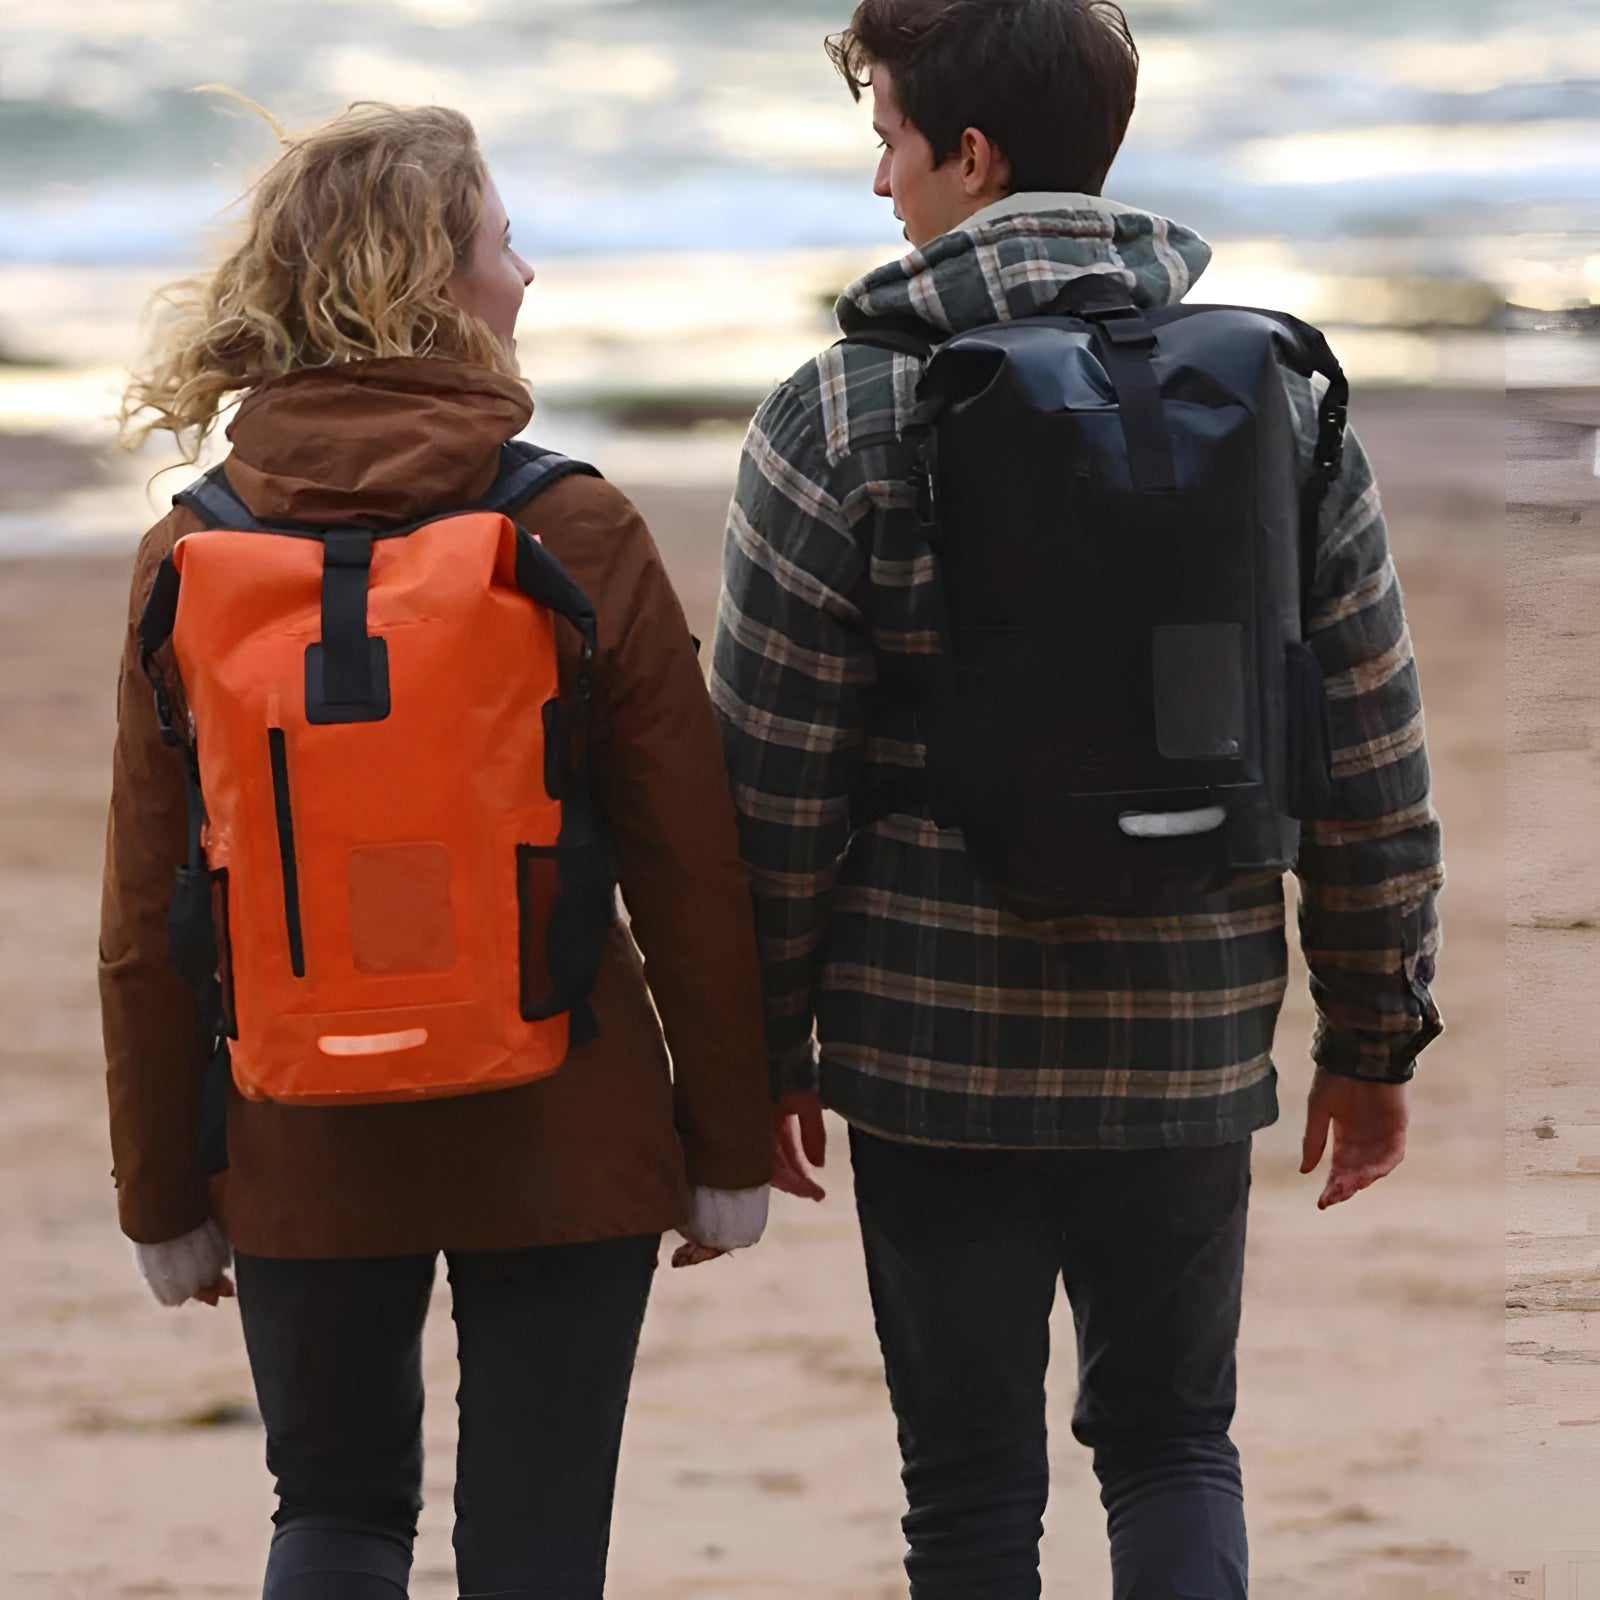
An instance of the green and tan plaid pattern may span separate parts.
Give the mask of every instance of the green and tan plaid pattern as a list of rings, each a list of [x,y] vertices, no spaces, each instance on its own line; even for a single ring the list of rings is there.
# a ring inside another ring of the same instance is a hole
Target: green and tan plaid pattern
[[[900,429],[920,371],[913,359],[852,345],[827,351],[772,394],[751,426],[730,518],[712,684],[758,912],[774,1091],[820,1086],[825,1102],[858,1124],[892,1137],[958,1146],[1119,1147],[1217,1143],[1247,1136],[1277,1115],[1272,1039],[1287,982],[1283,884],[1256,880],[1168,917],[1067,916],[1045,924],[1019,921],[971,866],[959,836],[906,813],[871,822],[886,784],[922,759],[894,661],[936,650],[932,559],[913,531]],[[1372,471],[1355,437],[1323,514],[1309,637],[1328,682],[1335,735],[1338,821],[1307,826],[1300,862],[1302,933],[1320,1017],[1315,1058],[1340,1074],[1402,1081],[1440,1025],[1428,991],[1439,940],[1435,901],[1442,877],[1415,666]],[[1181,299],[1210,256],[1195,234],[1139,212],[1087,203],[981,220],[866,278],[840,302],[844,322],[911,311],[942,331],[1038,311],[1076,272],[1123,271],[1151,306]],[[1286,373],[1309,464],[1316,414],[1310,385]]]

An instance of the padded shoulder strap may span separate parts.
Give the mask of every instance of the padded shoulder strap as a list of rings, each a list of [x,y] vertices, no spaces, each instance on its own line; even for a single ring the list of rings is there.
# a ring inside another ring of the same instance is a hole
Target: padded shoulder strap
[[[591,465],[522,441],[511,441],[501,446],[501,466],[494,483],[475,509],[504,512],[525,503],[563,478],[574,475],[584,475],[599,478],[603,475]]]
[[[904,322],[886,322],[864,326],[837,342],[841,345],[853,345],[875,348],[909,356],[920,361],[927,361],[942,340],[923,325],[914,326]]]
[[[232,489],[223,466],[219,465],[173,497],[173,504],[188,509],[200,517],[207,527],[243,531],[271,531],[256,519]]]

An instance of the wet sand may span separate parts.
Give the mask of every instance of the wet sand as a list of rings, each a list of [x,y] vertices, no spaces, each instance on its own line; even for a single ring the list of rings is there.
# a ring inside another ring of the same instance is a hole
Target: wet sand
[[[1451,875],[1439,999],[1451,1026],[1417,1081],[1412,1159],[1385,1186],[1324,1217],[1314,1211],[1316,1184],[1296,1174],[1310,1012],[1298,987],[1280,1033],[1285,1119],[1259,1141],[1237,1436],[1246,1462],[1257,1593],[1267,1600],[1472,1600],[1502,1593],[1504,874],[1504,604],[1501,399],[1394,393],[1370,397],[1356,412],[1383,479],[1420,659]],[[93,962],[113,667],[126,600],[124,556],[72,556],[0,563],[0,1015],[0,1282],[0,1590],[8,1599],[256,1595],[271,1498],[233,1312],[164,1312],[148,1300],[115,1227],[104,1127]],[[883,1600],[903,1595],[897,1460],[854,1229],[841,1139],[835,1140],[824,1207],[777,1201],[774,1226],[758,1251],[688,1272],[662,1272],[646,1330],[626,1442],[609,1592],[623,1600]],[[1046,1536],[1046,1592],[1094,1600],[1108,1593],[1101,1514],[1087,1461],[1070,1437],[1071,1363],[1060,1361],[1050,1389],[1056,1488]],[[629,486],[652,522],[698,634],[711,634],[724,493]],[[428,1495],[413,1594],[424,1600],[455,1595],[449,1552],[453,1353],[442,1294],[429,1334]],[[1593,989],[1591,934],[1577,933],[1566,967],[1579,989]],[[1574,1088],[1537,1106],[1568,1121],[1594,1099]],[[1575,1140],[1531,1143],[1528,1150],[1576,1155]],[[1566,752],[1592,776],[1590,744]],[[1063,1309],[1056,1349],[1071,1346]]]
[[[1600,1026],[1600,841],[1600,691],[1595,673],[1600,642],[1600,480],[1595,475],[1594,429],[1600,426],[1600,390],[1513,395],[1508,452],[1510,811],[1512,848],[1509,857],[1508,1249],[1509,1513],[1513,1557],[1547,1577],[1546,1600],[1579,1600],[1600,1578],[1600,1104],[1594,1061]],[[1588,1570],[1581,1582],[1572,1564],[1585,1551]]]

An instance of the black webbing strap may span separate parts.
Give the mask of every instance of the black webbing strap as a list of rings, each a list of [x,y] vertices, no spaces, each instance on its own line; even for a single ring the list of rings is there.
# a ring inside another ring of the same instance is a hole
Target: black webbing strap
[[[1098,356],[1116,393],[1133,488],[1136,492],[1171,493],[1177,485],[1170,440],[1153,360],[1158,347],[1157,335],[1120,275],[1096,273],[1073,277],[1043,314],[1079,318],[1090,325]]]
[[[200,517],[207,527],[243,531],[272,531],[255,517],[231,488],[224,467],[219,465],[173,497],[173,504],[190,510]]]
[[[203,846],[207,816],[197,749],[189,728],[178,725],[165,675],[156,656],[174,634],[181,578],[171,555],[160,565],[136,629],[141,665],[153,691],[162,742],[179,753],[185,792],[186,831],[185,858],[176,871],[167,918],[167,940],[173,966],[193,991],[200,1017],[212,1036],[212,1055],[204,1074],[198,1152],[203,1176],[211,1176],[227,1168],[225,1117],[229,1059],[217,937],[212,908],[211,874]]]
[[[525,503],[563,478],[574,475],[584,475],[598,478],[603,475],[592,465],[522,441],[511,441],[501,446],[501,464],[494,482],[476,508],[483,511],[507,512]]]
[[[528,1020],[565,1011],[569,1016],[569,1043],[574,1048],[594,1038],[600,1031],[590,999],[608,929],[615,918],[615,875],[591,781],[589,755],[598,624],[594,607],[579,585],[543,544],[518,526],[514,572],[519,589],[532,600],[567,620],[580,635],[581,647],[574,695],[560,716],[546,719],[546,737],[558,740],[555,778],[563,812],[557,853],[561,864],[561,887],[545,936],[551,993],[537,1012],[524,1011]],[[559,475],[594,470],[563,459]],[[513,497],[511,504],[528,497],[524,488]],[[556,479],[547,475],[540,488]],[[547,771],[552,751],[546,746]]]
[[[1328,387],[1318,409],[1318,433],[1312,471],[1303,488],[1301,506],[1301,590],[1308,603],[1320,539],[1320,522],[1323,503],[1342,472],[1350,395],[1349,380],[1321,331],[1296,319],[1283,318],[1301,338],[1312,372],[1327,378]]]
[[[933,427],[945,408],[944,400],[916,404],[899,434],[872,435],[852,442],[852,451],[897,440],[909,448],[912,461],[908,477],[914,496],[917,531],[934,540],[937,532],[934,508],[937,438]],[[840,340],[835,347],[855,345],[907,356],[925,365],[948,336],[915,319],[895,318],[863,323]]]
[[[204,878],[206,872],[202,835],[206,819],[197,750],[188,728],[180,727],[174,711],[169,687],[156,655],[169,642],[174,629],[181,580],[175,563],[169,555],[160,565],[137,628],[141,664],[154,693],[158,722],[163,743],[180,752],[187,802],[186,871]]]
[[[180,574],[170,554],[161,562],[137,628],[141,667],[151,685],[163,744],[187,752],[188,740],[176,725],[169,689],[156,655],[169,641],[174,631],[180,590]]]
[[[567,771],[581,778],[586,769],[588,736],[591,708],[593,663],[597,648],[597,615],[587,596],[549,551],[525,530],[518,527],[514,577],[523,594],[567,620],[578,632],[582,641],[577,686],[577,717]]]
[[[180,585],[180,579],[175,562],[169,555],[160,564],[137,629],[142,661],[146,662],[170,639],[175,625]]]
[[[1133,490],[1142,493],[1169,493],[1178,486],[1158,379],[1152,362],[1157,346],[1155,331],[1139,311],[1088,313],[1099,357],[1117,396]]]
[[[591,644],[596,638],[596,615],[593,605],[577,583],[543,545],[524,530],[518,529],[514,574],[519,588],[530,598],[568,620]]]
[[[373,546],[373,534],[360,529],[329,530],[322,538],[324,555],[321,600],[322,698],[327,705],[343,707],[368,706],[374,701],[374,687],[368,621],[368,595]]]

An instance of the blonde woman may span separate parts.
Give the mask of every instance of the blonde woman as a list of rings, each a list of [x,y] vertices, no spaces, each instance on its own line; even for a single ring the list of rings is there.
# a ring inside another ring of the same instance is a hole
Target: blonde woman
[[[236,1293],[280,1501],[264,1590],[270,1600],[391,1600],[406,1593],[421,1488],[421,1332],[440,1253],[447,1261],[461,1362],[455,1541],[463,1596],[601,1596],[623,1412],[661,1234],[684,1233],[674,1264],[695,1265],[756,1241],[764,1225],[772,1145],[755,943],[733,812],[695,647],[648,531],[624,496],[595,477],[573,474],[540,494],[529,525],[591,603],[596,621],[588,770],[633,930],[609,926],[588,1002],[594,1029],[550,1075],[520,1087],[406,1103],[309,1107],[226,1094],[226,1171],[208,1179],[197,1148],[217,1020],[175,970],[165,926],[188,841],[183,750],[166,743],[145,667],[180,691],[168,651],[144,663],[138,629],[163,560],[201,521],[181,506],[150,530],[139,549],[122,671],[101,940],[101,982],[119,1217],[158,1300],[218,1304]],[[303,528],[390,528],[480,501],[532,409],[514,359],[514,326],[532,271],[513,248],[506,213],[465,118],[451,110],[362,104],[285,148],[253,192],[241,242],[220,268],[182,293],[127,401],[131,431],[170,430],[191,454],[235,399],[225,483],[254,519]],[[579,636],[561,632],[561,678],[571,691]]]

